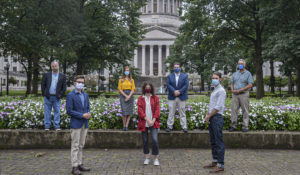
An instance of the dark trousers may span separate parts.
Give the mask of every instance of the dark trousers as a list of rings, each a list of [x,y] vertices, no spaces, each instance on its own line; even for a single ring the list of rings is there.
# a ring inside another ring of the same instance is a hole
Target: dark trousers
[[[144,154],[148,154],[150,153],[149,148],[148,135],[148,131],[149,129],[151,134],[152,140],[152,155],[159,155],[159,151],[158,136],[158,129],[153,127],[146,127],[146,131],[144,132],[142,132],[143,148],[143,150]]]
[[[223,140],[223,135],[222,131],[223,125],[223,118],[221,114],[216,114],[215,116],[211,117],[209,126],[208,127],[210,135],[210,141],[212,148],[212,152],[213,162],[217,162],[219,167],[225,168],[224,167],[224,162],[225,146]]]

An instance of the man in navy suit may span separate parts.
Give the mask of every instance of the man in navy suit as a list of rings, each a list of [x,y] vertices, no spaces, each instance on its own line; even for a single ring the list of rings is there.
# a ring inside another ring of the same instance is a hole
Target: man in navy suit
[[[82,152],[85,142],[86,137],[88,130],[88,121],[91,116],[90,110],[89,99],[88,94],[83,91],[85,81],[84,76],[75,76],[74,83],[75,89],[67,95],[66,106],[67,113],[71,118],[70,122],[71,134],[71,154],[72,170],[72,174],[78,175],[81,174],[81,171],[90,171],[90,169],[83,166],[82,159]]]
[[[186,101],[188,98],[188,94],[187,92],[189,84],[188,75],[185,74],[180,72],[181,71],[180,64],[176,62],[175,64],[174,62],[174,73],[168,75],[166,85],[167,83],[168,92],[169,114],[168,116],[167,127],[166,131],[169,132],[173,129],[174,120],[174,116],[176,111],[177,106],[179,111],[180,117],[180,122],[184,133],[188,132],[187,125],[186,116],[185,111]]]

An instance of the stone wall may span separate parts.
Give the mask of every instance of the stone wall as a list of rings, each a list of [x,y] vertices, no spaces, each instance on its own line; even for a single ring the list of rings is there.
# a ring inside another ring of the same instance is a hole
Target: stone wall
[[[70,130],[55,131],[33,130],[0,130],[0,149],[22,149],[45,148],[70,148],[71,141],[70,134]],[[278,132],[280,131],[268,132],[259,131],[257,132],[250,132],[246,133],[238,132],[228,133],[230,132],[224,132],[224,140],[226,148],[238,148],[261,149],[300,149],[300,132]],[[126,132],[113,130],[89,130],[86,142],[86,148],[141,148],[142,144],[141,135],[140,131],[130,131]],[[208,131],[191,131],[186,134],[179,131],[174,131],[170,133],[166,133],[165,131],[159,131],[159,142],[160,148],[210,148]]]

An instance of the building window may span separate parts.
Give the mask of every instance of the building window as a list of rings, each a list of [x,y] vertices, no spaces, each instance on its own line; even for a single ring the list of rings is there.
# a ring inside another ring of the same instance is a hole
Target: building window
[[[147,13],[146,8],[147,10],[146,5],[143,9],[144,13]]]
[[[6,58],[3,60],[6,62],[8,62],[8,59]]]
[[[13,71],[16,72],[17,72],[17,67],[13,67]]]
[[[18,79],[17,82],[17,86],[19,86],[20,81]]]
[[[17,63],[15,62],[17,62],[17,58],[13,58],[13,62]]]

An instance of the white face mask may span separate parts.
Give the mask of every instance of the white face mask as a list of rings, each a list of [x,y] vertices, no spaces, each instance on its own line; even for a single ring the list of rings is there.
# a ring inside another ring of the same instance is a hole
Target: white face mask
[[[82,83],[76,83],[76,88],[80,90],[82,90],[84,88],[84,84]]]

